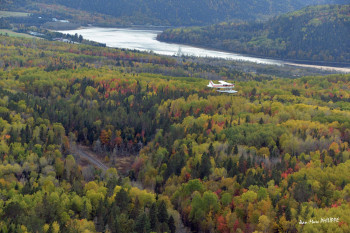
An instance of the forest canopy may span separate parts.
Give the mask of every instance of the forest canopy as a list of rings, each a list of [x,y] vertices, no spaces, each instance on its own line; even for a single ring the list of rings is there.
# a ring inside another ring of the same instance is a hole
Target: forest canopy
[[[182,26],[205,25],[216,23],[229,20],[242,20],[249,21],[259,19],[265,20],[272,16],[300,9],[305,6],[319,4],[347,4],[347,0],[293,0],[262,0],[258,1],[246,0],[233,0],[229,1],[221,0],[196,0],[192,1],[180,0],[156,0],[152,1],[132,0],[77,0],[73,1],[69,0],[42,0],[38,1],[26,0],[15,0],[11,1],[3,0],[0,5],[0,10],[13,10],[17,11],[19,9],[33,13],[47,14],[53,17],[62,17],[75,20],[79,19],[80,23],[85,22],[94,23],[108,24],[112,23],[122,25],[147,25],[170,26]]]
[[[182,58],[160,56],[149,53],[29,39],[0,36],[0,231],[7,232],[172,232],[183,228],[199,232],[261,231],[265,232],[278,231],[287,232],[304,231],[311,232],[328,231],[349,232],[350,182],[350,95],[350,74],[281,78],[228,70],[224,67],[191,62]],[[221,94],[206,88],[208,77],[234,79],[238,93],[234,95]],[[99,169],[84,162],[75,148],[83,148],[106,165],[109,169]],[[300,222],[319,221],[330,218],[334,220],[317,224],[299,224]],[[125,170],[119,169],[121,162],[130,161]]]
[[[265,22],[251,22],[245,23],[224,22],[208,26],[183,28],[167,29],[156,38],[162,41],[189,44],[235,52],[260,56],[295,60],[300,61],[318,62],[329,63],[350,64],[350,43],[348,39],[350,32],[350,17],[348,13],[350,10],[350,5],[323,5],[306,7],[301,10],[277,16]]]

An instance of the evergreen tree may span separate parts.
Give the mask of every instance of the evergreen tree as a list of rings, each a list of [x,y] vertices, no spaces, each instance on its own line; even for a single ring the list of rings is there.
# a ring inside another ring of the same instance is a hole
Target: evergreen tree
[[[134,219],[136,219],[140,212],[140,203],[138,197],[136,197],[135,201],[134,206],[130,214],[130,217]]]
[[[264,124],[264,122],[262,118],[262,116],[259,121],[259,124]]]
[[[83,208],[81,212],[81,217],[84,219],[89,219],[89,214],[86,204],[86,200],[84,200]]]
[[[27,123],[25,130],[25,142],[28,143],[29,143],[29,142],[31,138],[31,132],[28,124]]]
[[[234,154],[238,154],[238,146],[236,144],[234,147]]]
[[[46,133],[44,127],[40,127],[40,139],[42,143],[46,143]]]
[[[210,120],[209,118],[208,123],[207,129],[211,129],[212,127],[211,118]]]
[[[167,222],[168,220],[168,214],[166,206],[165,201],[160,201],[158,208],[158,213],[157,218],[158,216],[158,221],[161,223]]]
[[[171,215],[168,221],[168,223],[169,229],[171,233],[175,233],[176,229],[176,228],[174,219]]]
[[[239,162],[239,172],[244,174],[246,169],[245,167],[243,155],[241,157],[240,155]]]
[[[212,143],[211,142],[208,149],[209,152],[209,156],[214,156],[215,154],[214,148]]]
[[[288,202],[285,213],[286,219],[288,221],[292,220],[291,219],[291,215],[292,217],[290,205]]]
[[[146,233],[150,232],[150,222],[146,214],[145,213],[141,213],[136,220],[134,228],[135,232],[140,233]]]
[[[23,127],[20,132],[21,142],[23,144],[27,143],[26,142],[26,135],[25,130]]]
[[[246,123],[250,123],[250,115],[246,115],[246,120],[245,121]]]
[[[200,168],[200,178],[203,179],[205,177],[209,177],[210,173],[211,166],[210,157],[208,154],[209,153],[204,153],[202,156]]]
[[[103,200],[100,200],[99,203],[98,207],[96,211],[96,230],[100,232],[104,231],[104,209],[105,211],[104,206]]]
[[[108,219],[108,225],[111,232],[113,232],[117,233],[119,229],[118,221],[117,217],[119,213],[119,210],[117,206],[116,205],[112,205],[111,211],[110,212],[108,216],[107,215]]]
[[[129,202],[129,197],[127,192],[122,188],[116,195],[115,200],[116,205],[118,205],[119,206],[121,211],[123,212],[127,211],[127,209]]]
[[[156,230],[158,220],[157,215],[158,215],[156,203],[153,203],[150,208],[149,217],[150,215],[150,226],[152,231],[157,231],[157,228]]]
[[[233,161],[231,157],[230,157],[227,163],[226,164],[226,170],[228,174],[230,174],[233,167]]]
[[[21,191],[23,195],[28,194],[32,194],[32,186],[29,180],[27,181],[26,181],[24,186],[23,187]]]

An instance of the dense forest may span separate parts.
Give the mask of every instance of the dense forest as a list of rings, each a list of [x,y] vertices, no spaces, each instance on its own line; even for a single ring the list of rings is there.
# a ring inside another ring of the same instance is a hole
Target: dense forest
[[[61,5],[53,4],[49,4],[34,2],[19,2],[17,1],[13,4],[9,4],[7,8],[6,5],[0,5],[0,9],[9,10],[13,10],[11,11],[7,11],[6,21],[8,21],[15,26],[23,26],[27,27],[34,26],[44,28],[53,28],[53,25],[56,30],[67,30],[77,28],[80,26],[87,26],[90,24],[97,26],[107,26],[111,27],[132,25],[132,21],[125,19],[118,18],[111,16],[94,12],[89,12],[81,10],[71,8]],[[31,13],[28,15],[24,16],[12,11],[21,11]],[[53,18],[60,20],[68,20],[70,23],[53,22]],[[0,16],[1,19],[1,13]]]
[[[308,61],[333,63],[337,62],[346,64],[350,64],[350,41],[347,36],[350,35],[350,5],[323,5],[309,7],[293,12],[278,16],[266,22],[236,23],[231,23],[227,22],[203,27],[196,27],[169,29],[158,36],[159,40],[163,41],[196,45],[223,50],[267,57]]]
[[[156,0],[152,1],[132,0],[81,0],[77,1],[65,0],[42,0],[38,1],[26,0],[16,0],[10,1],[2,0],[0,6],[0,10],[16,10],[21,9],[31,13],[36,12],[51,14],[52,17],[59,15],[63,17],[73,18],[81,20],[81,23],[88,23],[129,25],[134,24],[141,25],[150,24],[154,25],[181,26],[206,25],[229,20],[245,20],[266,19],[272,16],[291,11],[296,10],[309,5],[320,4],[346,4],[347,0],[310,0],[306,1],[300,0],[295,1],[287,0],[263,0],[258,1],[250,0],[246,1],[240,0],[231,1],[219,0],[196,0],[192,1],[180,0]],[[92,13],[87,15],[86,11]],[[112,15],[115,19],[108,17]],[[61,10],[64,5],[65,9]],[[86,12],[79,12],[81,10]]]
[[[279,78],[241,72],[232,73],[223,67],[186,62],[182,59],[108,48],[0,36],[0,231],[5,232],[174,232],[184,227],[195,232],[328,232],[349,232],[350,217],[350,75],[311,76],[298,78]],[[80,162],[79,155],[74,152],[75,145],[86,145],[93,153],[105,155],[104,163],[110,167],[104,171]],[[207,78],[224,78],[234,79],[238,93],[234,95],[220,94],[206,88]],[[125,174],[115,168],[116,158],[126,157],[137,155]]]

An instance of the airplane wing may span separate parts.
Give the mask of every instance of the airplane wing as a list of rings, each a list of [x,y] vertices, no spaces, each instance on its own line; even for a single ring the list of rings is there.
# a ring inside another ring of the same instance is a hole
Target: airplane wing
[[[220,80],[221,81],[217,81],[220,83],[226,85],[224,84],[228,85],[232,85],[232,83],[230,83]]]

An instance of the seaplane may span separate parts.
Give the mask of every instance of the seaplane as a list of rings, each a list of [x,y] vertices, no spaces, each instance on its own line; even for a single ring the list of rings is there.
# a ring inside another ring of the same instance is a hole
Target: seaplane
[[[207,86],[208,87],[212,88],[216,88],[218,92],[227,93],[237,93],[237,91],[233,90],[234,86],[234,84],[230,83],[221,80],[217,82],[221,83],[219,84],[214,84],[211,80]]]

